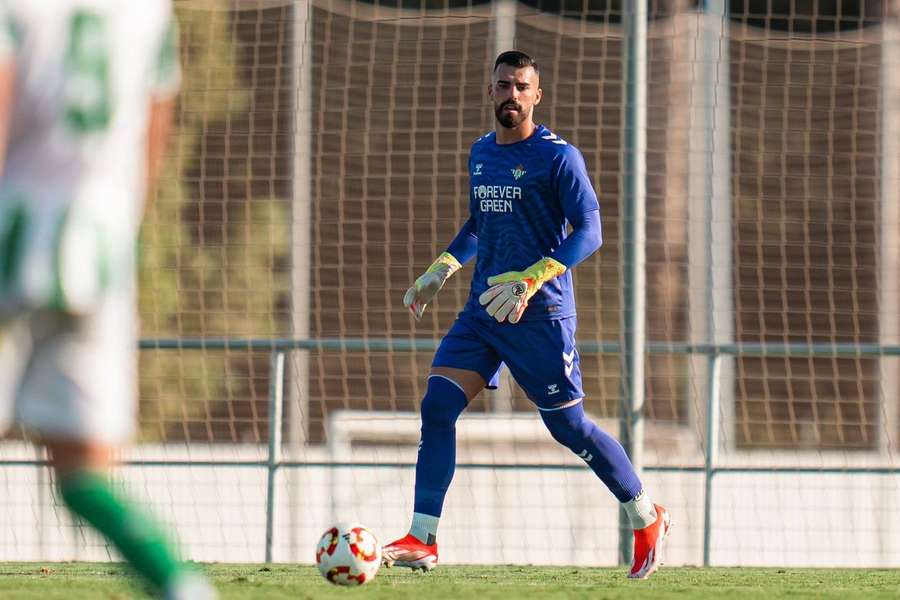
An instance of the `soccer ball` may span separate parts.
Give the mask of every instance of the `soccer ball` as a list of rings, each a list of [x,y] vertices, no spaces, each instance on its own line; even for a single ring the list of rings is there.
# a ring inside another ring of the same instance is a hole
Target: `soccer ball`
[[[375,576],[381,564],[381,546],[373,533],[363,525],[341,523],[330,528],[322,536],[316,548],[316,563],[321,574],[332,584],[346,586],[357,586],[371,581]]]

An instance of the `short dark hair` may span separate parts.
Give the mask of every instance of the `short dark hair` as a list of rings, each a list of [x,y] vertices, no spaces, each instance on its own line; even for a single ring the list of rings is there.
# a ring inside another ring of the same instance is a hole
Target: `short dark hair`
[[[494,71],[496,71],[497,67],[502,64],[519,68],[532,67],[535,72],[539,74],[539,69],[537,63],[530,56],[523,52],[515,50],[509,50],[501,53],[497,58],[494,65]]]

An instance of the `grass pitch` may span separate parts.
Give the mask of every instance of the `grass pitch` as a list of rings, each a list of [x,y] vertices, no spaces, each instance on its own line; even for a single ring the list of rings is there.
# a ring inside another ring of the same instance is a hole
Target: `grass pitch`
[[[211,565],[207,568],[224,600],[370,600],[463,600],[532,598],[554,600],[651,598],[656,599],[691,599],[808,598],[861,599],[900,598],[900,570],[709,568],[664,568],[647,581],[629,581],[623,568],[543,567],[529,566],[442,566],[428,575],[404,569],[382,569],[374,581],[360,588],[339,588],[326,583],[312,566]],[[20,600],[145,600],[150,598],[120,564],[52,563],[41,564],[7,563],[0,565],[0,598]]]

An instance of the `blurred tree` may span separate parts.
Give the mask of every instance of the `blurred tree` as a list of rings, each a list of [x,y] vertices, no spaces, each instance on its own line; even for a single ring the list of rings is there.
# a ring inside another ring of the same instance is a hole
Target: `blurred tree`
[[[241,48],[233,27],[235,14],[227,10],[228,3],[223,0],[196,10],[179,9],[177,14],[181,31],[183,83],[166,169],[144,220],[140,252],[140,310],[143,338],[228,337],[271,337],[284,330],[276,309],[287,290],[288,204],[270,197],[255,198],[251,186],[225,210],[214,188],[227,178],[251,178],[250,152],[221,152],[233,122],[249,111],[253,90],[238,69]],[[260,415],[251,401],[267,383],[268,372],[253,376],[266,357],[240,350],[144,350],[140,357],[141,437],[144,441],[165,440],[233,441],[264,438],[266,411]],[[204,168],[210,157],[227,164],[209,173]]]

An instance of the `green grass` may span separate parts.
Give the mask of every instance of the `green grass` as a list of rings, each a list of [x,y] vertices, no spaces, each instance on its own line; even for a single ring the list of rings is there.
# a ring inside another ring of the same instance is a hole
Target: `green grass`
[[[312,566],[211,565],[207,568],[224,600],[313,600],[346,599],[421,600],[444,599],[454,600],[539,598],[551,600],[572,599],[678,598],[683,599],[802,598],[871,599],[900,597],[900,570],[709,568],[665,568],[647,581],[628,581],[623,569],[566,567],[498,566],[442,566],[430,574],[414,573],[406,569],[382,569],[375,580],[361,588],[339,588],[326,583]],[[33,564],[7,563],[0,565],[0,598],[22,600],[133,600],[150,598],[121,566],[107,564],[61,563]]]

